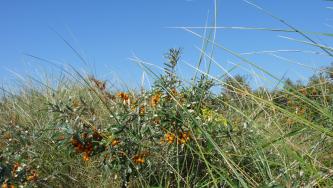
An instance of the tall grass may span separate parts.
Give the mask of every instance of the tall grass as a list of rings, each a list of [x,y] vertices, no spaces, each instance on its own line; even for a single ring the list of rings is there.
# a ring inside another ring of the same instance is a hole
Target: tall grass
[[[205,27],[206,31],[203,36],[188,27],[181,28],[202,39],[203,45],[199,51],[201,55],[196,66],[190,65],[196,72],[191,81],[179,78],[176,69],[177,65],[182,62],[180,49],[171,49],[166,55],[162,74],[157,73],[150,64],[136,57],[131,60],[137,63],[154,82],[151,88],[144,88],[140,90],[116,91],[110,90],[106,81],[99,80],[97,75],[86,76],[72,67],[71,71],[62,69],[66,77],[58,80],[57,85],[51,85],[49,80],[38,81],[32,78],[31,85],[24,84],[18,92],[11,92],[2,87],[3,95],[0,102],[0,182],[3,187],[17,186],[48,187],[305,187],[333,187],[332,155],[333,147],[332,137],[333,109],[333,68],[329,67],[314,75],[307,84],[297,84],[277,77],[248,59],[245,55],[232,50],[216,42],[215,37],[217,28],[216,23],[211,27]],[[219,48],[283,85],[283,88],[274,88],[270,90],[262,88],[251,88],[244,77],[231,73],[240,66],[234,66],[228,71],[214,59],[214,54]],[[251,3],[255,7],[288,26],[289,30],[279,29],[256,28],[270,32],[292,32],[300,34],[308,41],[297,41],[307,45],[312,45],[330,56],[333,50],[327,44],[323,45],[312,39],[310,35],[332,36],[328,34],[309,32],[303,32],[260,7]],[[215,76],[209,72],[214,64],[223,73],[221,77]],[[209,64],[207,71],[200,68],[205,58]],[[35,56],[30,57],[57,66],[49,61]],[[213,87],[221,88],[221,93],[213,92]],[[81,55],[64,40],[75,53]],[[236,27],[230,29],[256,29]]]

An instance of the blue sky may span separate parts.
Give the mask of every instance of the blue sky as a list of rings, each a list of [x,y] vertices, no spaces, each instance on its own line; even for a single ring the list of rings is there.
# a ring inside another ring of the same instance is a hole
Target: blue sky
[[[181,29],[168,28],[175,26],[204,26],[208,17],[208,24],[212,26],[214,15],[214,0],[116,0],[104,1],[32,0],[28,1],[8,0],[1,0],[0,5],[0,83],[5,83],[15,78],[16,73],[23,76],[30,75],[40,78],[45,74],[58,75],[60,70],[44,62],[37,61],[24,54],[29,54],[50,60],[72,65],[77,68],[97,74],[100,79],[120,79],[132,87],[139,85],[142,71],[136,64],[129,60],[134,54],[148,62],[158,65],[162,65],[164,61],[163,56],[168,49],[174,47],[181,47],[183,51],[183,61],[178,70],[182,76],[187,78],[195,71],[184,62],[195,65],[199,56],[199,52],[196,47],[201,47],[201,40],[190,33]],[[284,19],[300,30],[333,33],[333,10],[328,8],[333,6],[332,2],[317,0],[257,0],[252,1],[268,10],[273,14]],[[279,37],[286,36],[305,40],[296,34],[261,31],[235,30],[217,29],[216,42],[240,53],[267,50],[296,50],[322,52],[318,49]],[[278,77],[286,75],[294,79],[304,79],[313,74],[307,66],[318,67],[329,65],[332,59],[324,55],[313,55],[309,53],[289,53],[283,52],[274,54],[245,55],[249,60],[266,69]],[[233,26],[278,28],[287,29],[284,25],[275,20],[241,0],[217,0],[217,26]],[[234,72],[250,76],[255,71],[243,62],[220,49],[215,49],[215,59],[222,66],[227,69],[238,63],[241,67]],[[56,32],[68,41],[88,62],[89,66],[84,65],[71,49],[59,37]],[[332,44],[332,38],[312,35],[314,39],[327,45]],[[220,68],[213,66],[212,75],[217,76],[225,73]],[[282,60],[287,58],[291,61],[306,64],[302,66]],[[194,29],[194,31],[203,35],[204,29]],[[253,79],[251,79],[252,84],[262,84]]]

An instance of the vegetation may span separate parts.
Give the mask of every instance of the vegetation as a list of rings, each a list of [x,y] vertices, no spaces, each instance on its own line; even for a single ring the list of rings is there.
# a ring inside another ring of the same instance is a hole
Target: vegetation
[[[0,103],[1,113],[1,157],[0,180],[3,187],[22,185],[38,186],[87,187],[103,186],[136,187],[208,187],[215,186],[235,187],[282,186],[296,187],[306,185],[325,187],[332,187],[332,162],[333,156],[332,129],[333,91],[332,72],[328,71],[313,76],[308,84],[304,85],[286,81],[284,89],[268,91],[261,88],[253,91],[242,76],[228,77],[223,80],[223,92],[217,94],[210,91],[213,86],[220,84],[203,75],[192,85],[183,84],[177,77],[175,69],[181,54],[179,49],[171,49],[167,56],[168,60],[165,66],[165,74],[157,78],[152,90],[117,92],[108,91],[106,83],[93,77],[86,78],[80,77],[83,85],[75,84],[71,81],[59,83],[59,87],[55,89],[48,87],[41,89],[26,88],[16,95],[5,93]]]
[[[218,78],[199,70],[191,81],[182,80],[178,77],[176,69],[182,54],[180,49],[169,49],[164,66],[164,73],[160,75],[153,71],[145,64],[138,61],[144,71],[155,79],[152,87],[139,90],[117,91],[108,88],[108,83],[99,79],[95,76],[84,76],[74,69],[72,74],[65,71],[68,77],[60,80],[54,85],[40,83],[41,87],[35,85],[22,87],[16,92],[10,92],[4,89],[0,104],[0,184],[2,188],[15,187],[176,187],[333,187],[333,66],[326,67],[311,77],[308,83],[295,83],[290,80],[280,80],[284,87],[271,89],[259,88],[252,88],[244,76],[227,74]],[[331,56],[332,48],[318,44],[311,40],[319,49]],[[251,65],[249,61],[233,51],[223,49]],[[201,36],[206,43],[222,48],[211,40]],[[307,37],[305,34],[293,28],[293,31]],[[213,87],[222,88],[221,92],[216,92]],[[262,70],[269,76],[274,77],[268,72]],[[208,55],[203,51],[202,56]]]

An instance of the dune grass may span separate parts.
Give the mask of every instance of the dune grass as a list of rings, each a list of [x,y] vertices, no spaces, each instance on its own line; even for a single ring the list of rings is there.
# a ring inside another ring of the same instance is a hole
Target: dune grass
[[[187,27],[181,28],[204,40],[197,65],[192,67],[196,72],[192,80],[180,79],[175,68],[181,62],[181,49],[170,49],[166,56],[162,75],[153,70],[151,65],[137,58],[132,58],[153,81],[151,89],[143,87],[139,90],[118,91],[108,88],[108,82],[98,79],[98,76],[86,76],[72,67],[71,71],[63,69],[65,77],[52,84],[47,80],[40,82],[32,79],[32,85],[23,84],[16,93],[3,88],[0,104],[0,182],[3,188],[24,186],[31,187],[333,187],[333,181],[333,113],[333,67],[327,67],[314,75],[307,84],[302,84],[275,77],[269,70],[265,70],[246,58],[246,54],[236,52],[215,41],[217,27],[215,22],[212,33],[208,31],[201,35]],[[284,87],[271,89],[251,88],[244,77],[230,73],[239,66],[226,70],[215,61],[214,56],[214,48],[221,49],[265,74],[265,76],[281,83]],[[331,57],[332,47],[318,43],[309,35],[319,35],[331,38],[331,34],[314,32],[303,32],[252,3],[252,5],[286,25],[290,29],[248,28],[229,28],[233,29],[256,29],[271,32],[292,32],[300,34],[308,41],[297,41],[314,47]],[[219,67],[223,73],[221,77],[216,77],[209,72],[212,65]],[[205,58],[209,64],[207,71],[199,69]],[[213,87],[221,88],[221,93],[213,92]],[[207,51],[210,44],[213,50]],[[32,56],[41,61],[47,60]]]

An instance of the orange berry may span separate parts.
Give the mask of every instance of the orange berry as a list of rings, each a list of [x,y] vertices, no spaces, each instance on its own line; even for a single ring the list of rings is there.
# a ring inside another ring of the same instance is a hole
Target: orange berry
[[[85,152],[83,156],[83,160],[86,161],[88,161],[90,159],[89,154]]]
[[[36,181],[37,179],[37,175],[36,171],[32,171],[32,174],[31,175],[27,177],[27,181]]]
[[[187,132],[183,132],[179,134],[179,138],[178,143],[185,144],[188,140],[189,142],[190,136],[191,135]]]
[[[113,139],[111,143],[111,144],[113,147],[119,144],[121,142],[117,139]]]
[[[152,107],[154,107],[159,103],[161,95],[160,93],[156,93],[158,94],[153,95],[150,100],[150,103]]]
[[[169,133],[168,132],[165,136],[165,140],[170,144],[172,144],[174,142],[175,138],[175,136],[173,134]]]
[[[123,99],[124,102],[127,102],[129,99],[129,95],[123,92],[120,92],[116,95],[120,98]]]
[[[135,164],[140,165],[138,164],[142,164],[146,161],[145,160],[141,155],[137,155],[133,157],[133,160]]]

